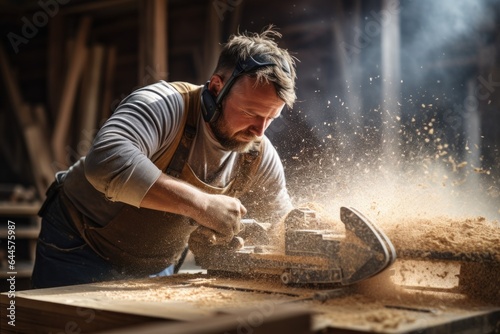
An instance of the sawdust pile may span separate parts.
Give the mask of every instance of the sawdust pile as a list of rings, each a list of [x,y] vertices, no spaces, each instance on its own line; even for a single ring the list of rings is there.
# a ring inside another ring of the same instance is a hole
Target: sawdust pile
[[[372,218],[374,214],[373,210],[368,210],[366,216],[380,228],[390,239],[398,251],[404,251],[408,250],[418,252],[421,258],[434,252],[446,253],[450,257],[455,256],[463,259],[478,260],[485,260],[500,263],[500,223],[496,221],[489,221],[484,217],[455,218],[448,216],[437,216],[432,218],[414,217],[381,217],[377,219]],[[338,233],[344,232],[344,226],[339,217],[338,213],[332,214],[329,209],[318,203],[309,202],[299,205],[316,211],[319,223],[317,229],[331,229]]]
[[[406,220],[397,222],[381,221],[379,223],[383,228],[397,249],[402,250],[413,250],[418,251],[423,255],[433,252],[449,253],[450,256],[460,256],[464,258],[470,257],[471,260],[487,260],[500,263],[500,225],[496,222],[489,222],[484,217],[480,217],[459,219],[447,217],[437,217],[433,218],[406,218]]]
[[[411,300],[413,295],[398,289],[398,285],[394,284],[394,276],[400,277],[398,283],[407,286],[417,286],[427,288],[434,288],[458,292],[465,296],[467,300],[483,302],[487,304],[500,305],[500,247],[500,224],[496,221],[487,221],[485,217],[465,218],[461,219],[448,217],[420,218],[407,217],[395,219],[389,218],[385,219],[373,220],[386,234],[395,246],[398,258],[395,264],[375,279],[369,280],[358,285],[366,295],[376,293],[376,297],[386,296],[392,296],[400,299],[405,298]],[[330,225],[332,229],[339,230],[339,226],[343,226],[338,217],[330,214],[328,209],[316,203],[307,203],[306,206],[317,211],[317,215],[324,224]]]
[[[472,218],[455,218],[447,217],[421,218],[408,218],[395,222],[388,219],[379,223],[393,243],[401,259],[407,265],[399,267],[398,275],[405,271],[414,277],[430,281],[439,277],[444,284],[456,281],[456,290],[467,297],[467,301],[477,301],[498,306],[500,305],[500,245],[500,224],[496,221],[488,221],[483,217],[479,216]],[[439,266],[443,267],[447,265],[457,265],[457,272],[450,274],[451,270],[440,270],[435,268]],[[408,259],[417,258],[417,264],[412,266]],[[422,276],[426,269],[430,271],[428,277]],[[427,287],[433,287],[433,283],[428,283]]]
[[[381,275],[354,286],[344,288],[334,297],[323,301],[310,298],[315,291],[307,288],[284,286],[275,280],[267,279],[204,278],[193,275],[177,275],[179,276],[136,281],[99,283],[96,291],[88,292],[88,298],[97,298],[121,302],[137,302],[138,307],[144,303],[152,303],[161,310],[161,304],[168,306],[176,305],[183,310],[192,306],[195,313],[210,315],[227,310],[232,310],[254,308],[261,309],[265,306],[271,306],[273,310],[283,303],[296,303],[314,312],[313,323],[315,332],[324,328],[336,328],[357,329],[363,331],[385,332],[405,328],[424,328],[439,320],[439,314],[467,315],[468,311],[481,310],[484,304],[468,300],[463,294],[404,290],[396,286],[388,286],[386,277]]]
[[[97,293],[109,300],[166,303],[174,301],[177,303],[187,304],[200,310],[208,310],[212,311],[216,308],[232,307],[237,308],[247,308],[258,305],[265,302],[279,302],[286,301],[287,297],[279,294],[270,296],[267,294],[251,294],[251,296],[246,292],[233,289],[221,288],[217,287],[217,280],[193,275],[176,275],[176,280],[179,284],[173,284],[170,280],[167,285],[164,278],[159,278],[146,280],[126,281],[102,283],[99,284],[101,290]]]

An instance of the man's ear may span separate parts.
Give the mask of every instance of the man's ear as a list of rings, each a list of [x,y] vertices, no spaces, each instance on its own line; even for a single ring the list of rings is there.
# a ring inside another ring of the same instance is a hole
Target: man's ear
[[[217,97],[222,89],[224,84],[221,76],[217,74],[213,74],[210,80],[208,88],[211,93],[215,96]]]

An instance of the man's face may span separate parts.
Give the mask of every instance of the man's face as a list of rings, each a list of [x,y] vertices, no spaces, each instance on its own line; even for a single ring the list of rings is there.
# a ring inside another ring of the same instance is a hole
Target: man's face
[[[246,152],[252,145],[255,140],[263,136],[265,131],[272,121],[279,116],[285,104],[278,96],[273,83],[265,83],[255,86],[255,79],[247,76],[243,76],[232,86],[230,92],[224,99],[222,103],[222,113],[216,121],[209,125],[215,137],[225,149],[241,152]]]

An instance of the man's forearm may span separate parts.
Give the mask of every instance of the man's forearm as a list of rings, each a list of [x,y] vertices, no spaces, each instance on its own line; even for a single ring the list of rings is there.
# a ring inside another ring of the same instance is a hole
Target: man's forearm
[[[145,195],[140,205],[141,207],[183,215],[197,220],[206,205],[206,194],[200,190],[183,181],[174,178],[162,173],[161,175]]]
[[[224,238],[231,240],[234,234],[238,232],[241,216],[246,213],[246,209],[238,199],[223,195],[208,194],[183,181],[176,179],[163,173],[156,181],[146,194],[141,203],[141,207],[183,215],[191,218],[201,225],[213,230],[218,233]]]

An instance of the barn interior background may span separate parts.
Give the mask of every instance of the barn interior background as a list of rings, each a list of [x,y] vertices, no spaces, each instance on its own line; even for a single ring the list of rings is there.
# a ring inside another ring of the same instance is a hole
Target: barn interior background
[[[72,0],[1,0],[0,5],[0,71],[0,178],[2,201],[12,207],[13,203],[38,203],[56,171],[66,168],[87,151],[96,132],[121,100],[135,89],[158,80],[185,81],[202,84],[209,78],[222,42],[237,31],[259,32],[269,24],[275,25],[284,36],[278,43],[298,59],[297,104],[272,124],[267,133],[277,148],[284,163],[292,196],[295,202],[316,201],[331,208],[346,204],[373,211],[380,217],[401,214],[471,214],[496,219],[500,216],[500,1],[362,0],[265,1],[261,0],[108,0],[94,1]]]
[[[259,32],[272,23],[284,36],[277,42],[297,57],[297,104],[272,123],[267,133],[282,158],[292,199],[297,206],[306,203],[338,217],[339,206],[353,206],[380,224],[397,248],[403,286],[406,274],[425,286],[428,262],[415,266],[411,252],[406,253],[413,270],[407,271],[402,250],[419,250],[434,264],[439,255],[446,266],[444,274],[437,269],[437,276],[498,306],[500,203],[500,0],[102,0],[0,0],[0,291],[28,290],[40,225],[37,212],[55,172],[66,168],[88,151],[95,134],[123,98],[139,87],[161,80],[206,83],[215,65],[221,43],[237,31]],[[40,311],[27,308],[26,323],[60,322],[67,327],[75,313],[71,305],[61,313],[47,313],[46,304],[39,304]],[[436,304],[422,306],[412,297],[409,304],[423,316],[447,315],[454,310],[440,295]],[[375,292],[377,305],[389,290],[367,284],[366,291]],[[388,316],[385,320],[406,325],[416,321],[411,317]],[[97,291],[88,304],[110,299],[108,294]],[[7,249],[7,240],[15,225],[15,252]],[[135,321],[128,312],[115,319],[122,325]],[[176,305],[168,312],[155,305],[147,309],[166,314],[183,310]],[[454,254],[477,255],[457,265]],[[402,298],[391,285],[391,290],[398,305]],[[128,292],[127,285],[114,289],[117,294]],[[343,312],[347,305],[341,298],[338,306]],[[476,327],[488,322],[484,319],[473,322]],[[152,288],[137,292],[147,297]],[[294,322],[286,319],[287,328],[294,328]],[[10,272],[16,270],[14,286]],[[459,299],[460,308],[470,308]],[[18,304],[19,321],[23,312]],[[188,315],[197,307],[188,307]],[[15,268],[8,262],[15,259]]]

